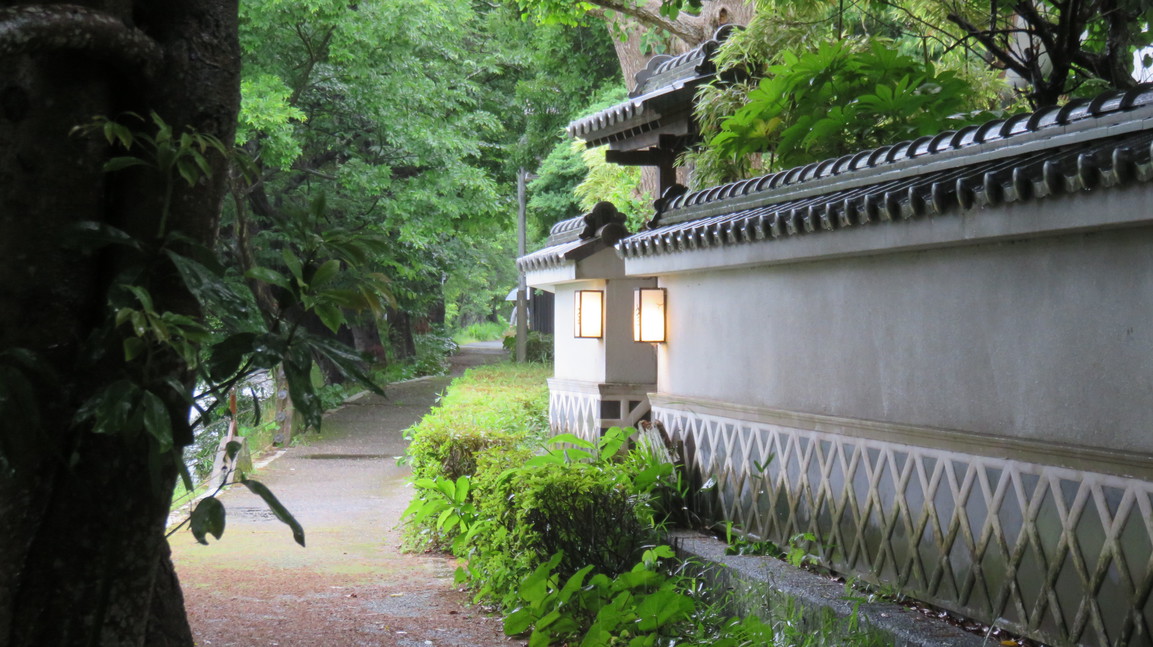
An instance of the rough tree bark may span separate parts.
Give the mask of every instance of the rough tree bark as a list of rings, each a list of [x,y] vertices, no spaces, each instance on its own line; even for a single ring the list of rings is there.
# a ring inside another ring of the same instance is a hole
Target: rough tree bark
[[[631,92],[635,83],[635,74],[644,68],[652,54],[642,51],[640,34],[645,30],[663,30],[672,36],[668,54],[676,55],[689,51],[712,36],[718,27],[725,24],[746,25],[753,15],[755,8],[749,0],[711,0],[704,2],[698,16],[683,12],[672,20],[660,14],[661,0],[647,0],[637,6],[626,0],[595,0],[591,3],[598,7],[594,11],[610,24],[610,31],[626,85]],[[621,33],[628,34],[628,38],[619,38]]]
[[[177,468],[174,458],[159,466],[159,488],[150,475],[146,439],[97,434],[75,421],[78,406],[124,368],[118,340],[99,341],[91,335],[105,315],[107,290],[118,269],[131,262],[127,248],[111,247],[88,253],[64,246],[65,234],[78,222],[108,223],[143,240],[156,235],[164,188],[143,174],[102,172],[111,150],[96,138],[69,135],[71,128],[96,116],[156,112],[179,131],[188,126],[231,142],[238,105],[239,54],[235,0],[93,0],[76,5],[0,3],[0,351],[19,349],[38,359],[37,370],[48,374],[21,406],[32,426],[15,428],[13,418],[0,419],[0,430],[10,454],[0,462],[0,645],[192,645],[163,530]],[[226,180],[225,161],[216,157],[211,178],[190,189],[178,183],[168,218],[169,228],[199,242],[211,240]],[[171,271],[152,281],[159,311],[194,312],[195,305]],[[191,440],[185,400],[171,388],[165,402],[178,448]],[[192,390],[187,367],[172,357],[164,364],[165,377]],[[76,366],[97,366],[81,374]]]

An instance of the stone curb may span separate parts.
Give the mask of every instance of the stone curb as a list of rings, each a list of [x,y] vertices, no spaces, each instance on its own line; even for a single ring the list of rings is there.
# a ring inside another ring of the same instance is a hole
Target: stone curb
[[[775,592],[793,600],[812,610],[827,609],[840,618],[850,618],[855,603],[847,598],[844,585],[801,569],[795,568],[774,557],[726,555],[724,542],[709,536],[689,531],[673,531],[668,540],[682,559],[695,559],[703,563],[717,586]],[[980,647],[989,644],[980,637],[938,620],[931,619],[896,603],[861,603],[857,612],[862,624],[892,637],[894,647]]]

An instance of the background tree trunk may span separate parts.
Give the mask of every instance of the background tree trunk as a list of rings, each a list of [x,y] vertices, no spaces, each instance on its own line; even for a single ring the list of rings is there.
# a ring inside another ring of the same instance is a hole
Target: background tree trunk
[[[107,292],[119,269],[133,261],[125,249],[108,247],[94,252],[77,251],[62,244],[69,230],[78,222],[107,223],[145,241],[156,235],[164,188],[145,174],[107,174],[101,169],[111,152],[100,138],[69,135],[72,127],[129,110],[145,115],[154,110],[179,132],[187,125],[231,142],[238,105],[239,54],[235,2],[212,0],[137,2],[110,0],[76,5],[23,5],[0,1],[0,350],[22,349],[36,359],[36,370],[48,375],[30,391],[22,427],[8,417],[0,421],[0,433],[8,444],[7,459],[0,466],[0,645],[124,645],[159,644],[192,644],[163,532],[176,472],[175,458],[152,464],[146,436],[97,435],[75,421],[78,406],[126,369],[118,336],[94,337],[105,316]],[[168,217],[169,229],[206,244],[213,234],[226,179],[224,158],[216,157],[211,178],[190,189],[178,182]],[[153,282],[157,311],[195,313],[196,305],[172,271]],[[186,400],[170,388],[166,404],[178,448],[191,441]],[[170,357],[164,364],[164,375],[192,391],[187,367]]]
[[[647,52],[642,44],[642,36],[646,31],[662,29],[659,0],[648,0],[643,6],[642,16],[655,16],[654,21],[647,22],[643,19],[614,11],[611,16],[604,14],[627,88],[631,93],[636,87],[636,74],[643,70],[655,52]],[[713,36],[720,26],[727,24],[747,25],[755,11],[754,4],[746,0],[712,0],[703,3],[699,15],[695,16],[682,12],[674,22],[682,36],[672,36],[664,53],[675,56],[689,51]],[[655,201],[659,196],[659,171],[654,167],[641,167],[641,180],[640,191],[649,193]],[[686,169],[677,168],[678,182],[688,184]],[[612,6],[620,4],[612,0],[594,3],[605,9],[612,10]]]

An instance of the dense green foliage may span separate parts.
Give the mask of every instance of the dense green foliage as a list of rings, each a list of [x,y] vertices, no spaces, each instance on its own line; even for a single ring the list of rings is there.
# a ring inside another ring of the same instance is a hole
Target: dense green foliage
[[[531,329],[527,334],[525,346],[525,358],[527,362],[539,363],[551,366],[554,358],[554,335],[546,334]],[[516,350],[516,339],[513,335],[503,339],[503,348],[514,357]]]
[[[553,569],[564,578],[591,564],[597,572],[615,576],[629,569],[640,557],[642,549],[656,541],[657,512],[650,507],[651,493],[657,482],[672,475],[672,465],[653,462],[644,466],[622,462],[617,455],[631,431],[617,430],[608,432],[596,448],[574,437],[557,437],[552,440],[553,449],[524,461],[515,453],[511,460],[495,453],[483,461],[484,469],[476,472],[474,496],[479,520],[457,545],[458,552],[468,557],[469,578],[484,583],[481,595],[490,595],[508,607],[517,584],[531,571],[557,554],[561,555]]]
[[[547,235],[549,226],[559,221],[575,217],[592,209],[599,201],[610,201],[629,218],[629,228],[634,231],[648,214],[652,198],[638,190],[641,177],[640,167],[609,164],[604,159],[605,147],[587,148],[583,142],[567,139],[556,143],[540,164],[535,177],[529,185],[528,215],[532,232],[540,239]],[[591,97],[587,107],[573,118],[576,119],[593,114],[624,101],[628,95],[623,88],[613,84],[601,89],[597,95]]]
[[[800,3],[793,0],[762,0],[753,21],[723,44],[716,56],[727,82],[710,84],[697,95],[696,113],[706,145],[684,157],[695,168],[694,183],[703,186],[796,166],[948,129],[989,118],[998,101],[983,61],[970,58],[917,30],[904,27],[909,9],[895,5],[873,6],[868,3]],[[917,7],[915,26],[936,17],[931,7]]]
[[[407,455],[416,477],[434,479],[440,477],[455,478],[475,473],[476,455],[483,448],[494,445],[510,446],[539,440],[547,430],[548,391],[544,381],[551,373],[551,369],[538,364],[517,364],[505,363],[472,368],[452,383],[436,407],[405,434],[412,439]]]
[[[695,166],[698,187],[790,167],[991,119],[998,113],[1050,104],[1072,96],[1090,96],[1109,88],[1132,87],[1134,74],[1153,60],[1138,61],[1133,54],[1150,42],[1149,26],[1153,10],[1146,2],[1000,3],[975,0],[877,2],[870,0],[803,2],[796,0],[758,0],[756,15],[745,31],[736,34],[722,46],[716,59],[729,82],[712,84],[699,93],[696,109],[707,144],[685,158]]]
[[[939,72],[922,60],[900,54],[889,41],[875,39],[858,47],[847,41],[822,43],[818,50],[798,54],[788,51],[780,53],[781,63],[768,67],[766,75],[748,95],[743,106],[721,122],[721,131],[709,142],[716,155],[733,158],[766,151],[770,154],[766,168],[788,168],[861,150],[882,142],[905,140],[970,123],[977,116],[967,112],[974,89],[952,72]]]
[[[283,217],[323,197],[327,209],[313,231],[343,230],[382,242],[363,270],[383,278],[378,287],[392,298],[385,316],[356,318],[341,336],[379,358],[407,356],[413,352],[413,335],[429,325],[459,326],[508,315],[504,296],[515,283],[514,177],[518,167],[532,168],[562,137],[561,127],[588,102],[588,95],[615,76],[615,63],[604,27],[539,27],[522,22],[512,8],[463,1],[400,3],[377,1],[353,4],[324,0],[289,5],[273,0],[258,0],[241,6],[241,41],[245,56],[240,142],[256,159],[253,176],[237,183],[225,222],[225,248],[239,268],[258,264],[287,273],[280,260],[280,249],[300,245],[299,236],[280,225]],[[345,259],[320,253],[315,262]],[[268,296],[265,307],[276,308],[275,294]]]
[[[642,436],[631,450],[625,447],[634,430],[609,429],[595,446],[571,435],[556,436],[544,452],[531,450],[533,434],[493,433],[492,442],[479,449],[470,441],[460,443],[429,429],[443,447],[459,447],[458,455],[443,451],[434,456],[425,447],[422,473],[413,481],[417,492],[406,513],[409,531],[436,538],[466,562],[457,577],[475,590],[477,598],[498,603],[505,613],[504,628],[509,636],[528,635],[529,645],[719,645],[731,647],[759,645],[882,645],[887,641],[859,628],[855,615],[846,622],[825,617],[815,622],[795,606],[764,608],[771,622],[752,615],[736,620],[725,611],[728,600],[706,585],[693,564],[678,564],[670,547],[659,544],[661,528],[678,493],[674,466]],[[437,417],[463,420],[467,415],[449,411],[467,400],[460,396],[477,377],[475,373],[453,386]],[[484,399],[503,399],[493,382],[480,382]],[[503,389],[519,389],[515,382],[504,382]],[[424,423],[414,428],[419,442]]]
[[[502,340],[509,331],[509,327],[506,323],[489,321],[471,324],[457,331],[453,338],[458,345],[481,341],[493,341]]]

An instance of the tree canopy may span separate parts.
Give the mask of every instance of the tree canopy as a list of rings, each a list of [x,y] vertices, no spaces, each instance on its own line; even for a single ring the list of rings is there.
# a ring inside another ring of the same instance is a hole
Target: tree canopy
[[[261,256],[286,244],[272,240],[281,229],[270,225],[277,213],[326,195],[326,222],[385,237],[390,243],[374,258],[394,300],[388,323],[407,336],[415,320],[441,321],[445,317],[487,318],[515,281],[510,264],[495,261],[510,256],[514,232],[511,197],[517,167],[533,167],[560,138],[560,129],[593,91],[616,72],[603,28],[539,27],[523,22],[511,8],[463,2],[370,3],[310,2],[291,5],[268,0],[245,3],[241,9],[241,45],[246,52],[239,140],[257,161],[255,177],[240,184],[229,220],[236,245],[250,247],[258,238],[241,234],[246,228],[262,231],[259,249],[236,249],[240,258]]]
[[[792,0],[757,0],[757,12],[748,27],[725,41],[717,55],[723,81],[704,88],[697,98],[697,116],[707,143],[684,159],[696,169],[696,183],[704,186],[991,119],[996,115],[1053,103],[1072,96],[1090,96],[1108,88],[1126,88],[1136,84],[1135,76],[1151,59],[1137,55],[1149,42],[1150,5],[1146,2],[1034,2],[1000,3],[988,0],[823,0],[815,3]]]

